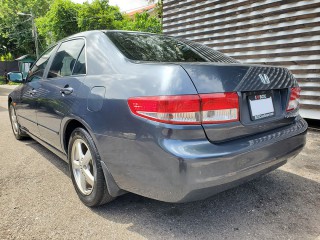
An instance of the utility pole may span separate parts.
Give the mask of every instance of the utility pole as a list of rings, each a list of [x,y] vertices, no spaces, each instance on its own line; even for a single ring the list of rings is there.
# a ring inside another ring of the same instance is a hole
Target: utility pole
[[[35,40],[36,55],[37,59],[39,58],[39,54],[38,43],[38,38],[37,29],[35,23],[34,16],[31,11],[31,17],[33,32],[33,36]]]
[[[35,43],[36,54],[37,60],[39,57],[38,40],[38,36],[37,29],[35,23],[35,18],[32,12],[30,14],[26,13],[18,12],[17,15],[25,16],[29,16],[31,17],[32,27],[32,35],[34,39]]]

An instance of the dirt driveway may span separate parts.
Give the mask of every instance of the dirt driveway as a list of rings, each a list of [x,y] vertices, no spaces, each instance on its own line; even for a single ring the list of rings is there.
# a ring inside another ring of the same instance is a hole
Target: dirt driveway
[[[9,91],[0,87],[0,239],[167,239],[300,239],[320,239],[320,132],[311,131],[308,135],[308,143],[303,152],[295,159],[281,168],[256,180],[219,194],[203,201],[184,204],[171,204],[152,200],[132,194],[126,194],[110,204],[99,208],[91,209],[86,207],[78,200],[69,177],[69,172],[67,164],[33,140],[29,140],[20,142],[15,140],[11,131],[6,106],[6,95]]]

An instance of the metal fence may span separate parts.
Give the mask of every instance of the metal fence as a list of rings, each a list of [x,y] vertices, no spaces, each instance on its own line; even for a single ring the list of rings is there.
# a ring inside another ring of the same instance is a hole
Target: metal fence
[[[301,113],[304,118],[320,119],[320,0],[184,0],[178,1],[164,0],[164,17],[163,21],[164,33],[189,39],[209,46],[245,63],[256,63],[287,67],[294,74],[302,88],[301,105]]]
[[[14,71],[18,71],[18,62],[16,61],[0,61],[0,76],[4,76],[4,72],[6,71],[7,72]]]

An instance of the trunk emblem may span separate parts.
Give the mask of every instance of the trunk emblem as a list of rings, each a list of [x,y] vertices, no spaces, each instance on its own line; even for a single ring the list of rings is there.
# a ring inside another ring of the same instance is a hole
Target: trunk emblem
[[[260,74],[258,75],[260,79],[263,84],[270,84],[270,80],[268,76],[266,75],[268,74]]]

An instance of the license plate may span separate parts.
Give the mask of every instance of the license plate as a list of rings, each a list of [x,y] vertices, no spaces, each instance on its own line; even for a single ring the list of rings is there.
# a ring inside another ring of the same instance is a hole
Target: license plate
[[[259,95],[254,95],[248,96],[249,103],[250,107],[251,117],[252,120],[257,120],[265,118],[274,116],[274,108],[271,94],[263,94]]]

